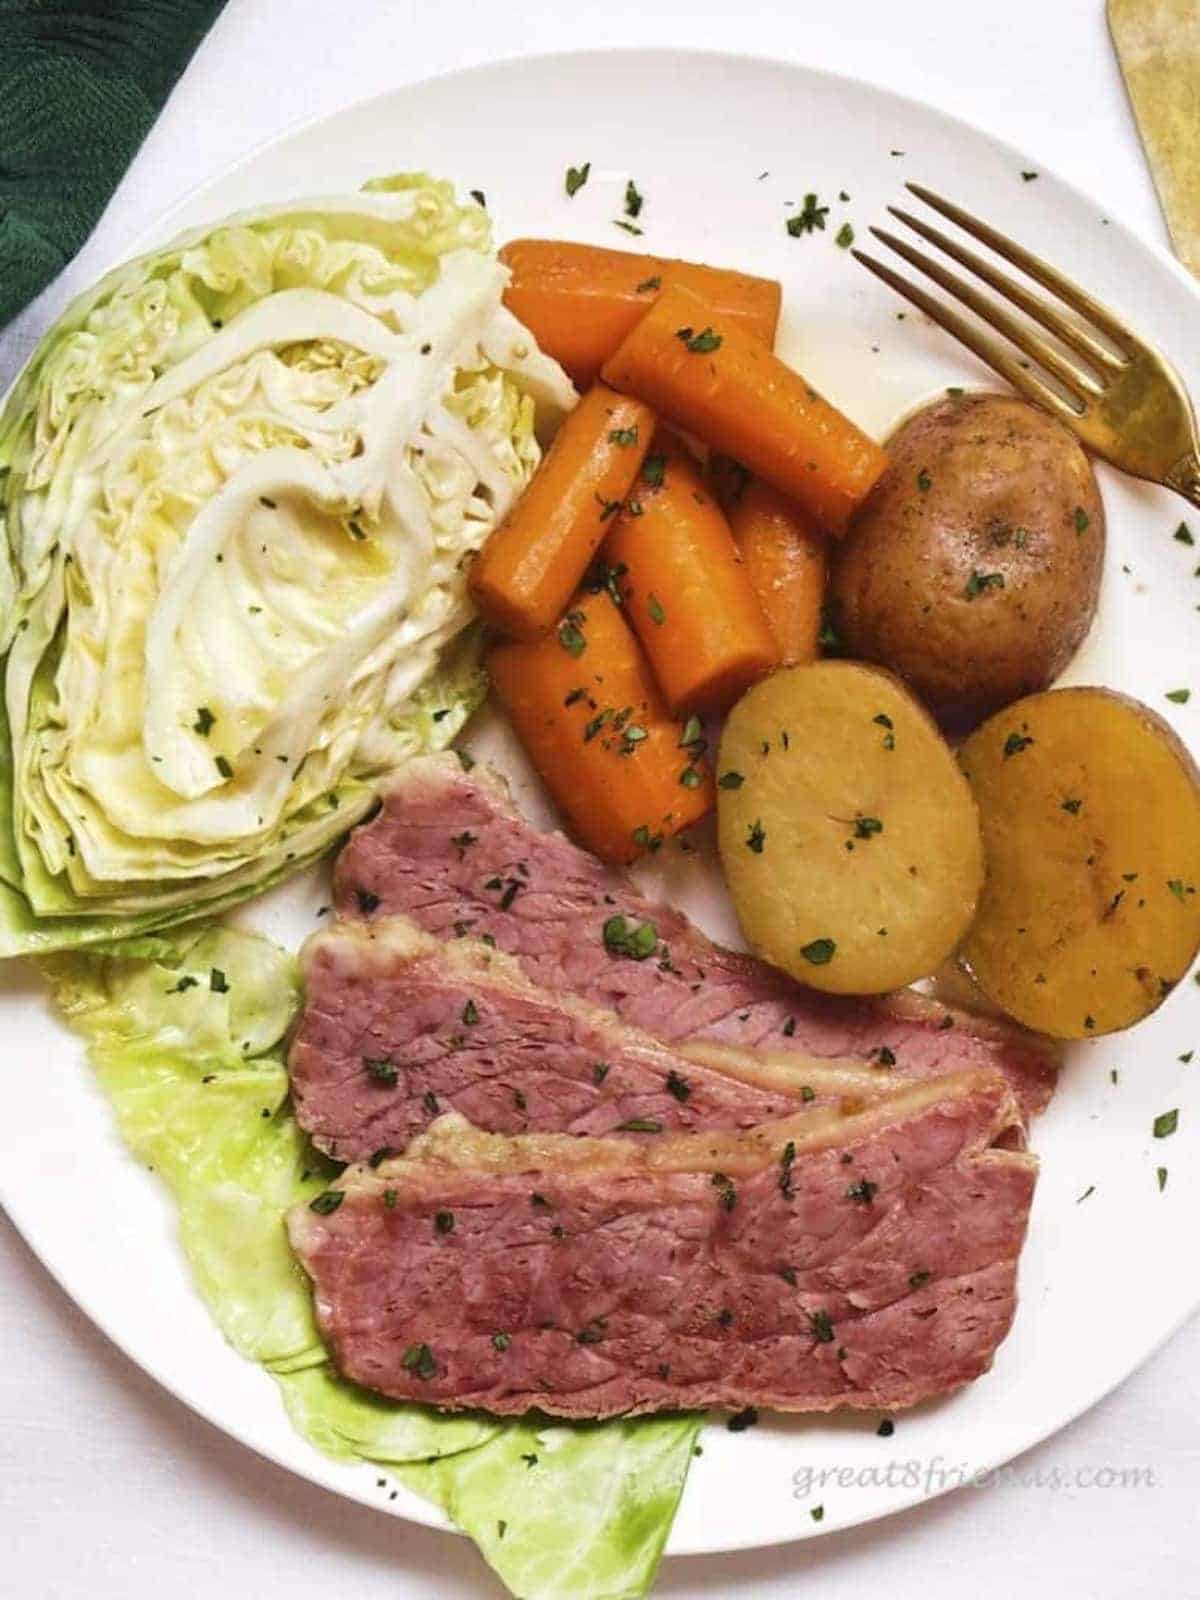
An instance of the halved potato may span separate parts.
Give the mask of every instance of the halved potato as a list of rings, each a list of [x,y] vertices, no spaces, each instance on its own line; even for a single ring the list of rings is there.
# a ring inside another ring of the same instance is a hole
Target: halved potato
[[[812,987],[836,993],[879,993],[902,986],[933,971],[954,950],[970,923],[982,882],[983,860],[978,817],[968,786],[930,716],[890,672],[853,662],[827,660],[779,672],[750,690],[731,712],[721,738],[718,768],[718,834],[722,864],[742,929],[754,951]]]
[[[1019,1021],[1059,1038],[1089,1037],[1126,1028],[1154,1010],[1186,972],[1200,945],[1200,776],[1189,754],[1165,721],[1136,700],[1099,688],[1066,688],[1027,697],[989,719],[962,745],[960,760],[980,808],[987,865],[987,883],[963,954],[983,992]]]

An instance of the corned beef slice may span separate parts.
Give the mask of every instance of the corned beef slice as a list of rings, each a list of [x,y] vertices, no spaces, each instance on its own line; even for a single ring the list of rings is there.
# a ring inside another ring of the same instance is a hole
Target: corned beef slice
[[[288,1221],[293,1248],[313,1281],[319,1324],[340,1371],[358,1383],[399,1399],[512,1414],[534,1407],[569,1418],[716,1405],[819,1412],[842,1406],[895,1409],[952,1390],[985,1372],[1014,1315],[1016,1269],[1037,1171],[1033,1156],[994,1144],[1020,1113],[1004,1081],[994,1073],[969,1071],[903,1087],[852,1115],[816,1111],[744,1133],[667,1135],[643,1140],[480,1134],[454,1116],[443,1117],[398,1160],[345,1172],[331,1207],[296,1207]]]
[[[1045,1107],[1054,1089],[1057,1057],[1047,1042],[1013,1025],[948,1008],[911,991],[874,999],[830,997],[806,989],[759,961],[715,945],[678,911],[645,899],[622,872],[606,867],[558,833],[542,833],[520,817],[499,779],[477,768],[467,775],[453,755],[416,760],[401,768],[384,794],[380,815],[354,832],[336,864],[335,895],[340,915],[364,918],[403,914],[440,939],[489,936],[520,960],[531,979],[549,989],[568,990],[615,1011],[624,1021],[668,1042],[699,1038],[753,1049],[800,1050],[808,1055],[890,1063],[899,1077],[924,1078],[971,1066],[1002,1071],[1028,1118]],[[621,914],[631,928],[652,922],[656,938],[653,954],[641,961],[605,947],[604,923]]]
[[[796,1055],[760,1058],[736,1050],[666,1046],[576,996],[555,996],[529,983],[516,961],[470,938],[442,944],[402,918],[336,925],[308,940],[303,953],[307,1001],[288,1058],[297,1119],[321,1147],[340,1160],[365,1160],[381,1148],[397,1152],[442,1112],[456,1110],[481,1129],[512,1134],[531,1130],[600,1134],[750,1127],[808,1105],[860,1102],[896,1088],[893,1074],[855,1062],[810,1062]]]

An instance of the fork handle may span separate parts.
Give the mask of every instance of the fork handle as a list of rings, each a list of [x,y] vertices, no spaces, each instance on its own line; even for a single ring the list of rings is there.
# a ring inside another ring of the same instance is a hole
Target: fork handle
[[[1173,466],[1164,479],[1164,483],[1188,500],[1194,506],[1200,507],[1200,453],[1195,446]]]

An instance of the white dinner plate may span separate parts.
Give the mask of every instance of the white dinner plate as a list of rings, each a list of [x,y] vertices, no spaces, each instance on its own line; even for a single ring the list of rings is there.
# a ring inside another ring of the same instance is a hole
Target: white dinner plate
[[[383,171],[424,168],[485,192],[499,242],[516,235],[556,235],[739,266],[784,282],[780,352],[876,436],[944,385],[987,385],[988,373],[862,270],[834,239],[848,220],[860,241],[912,178],[954,197],[1060,264],[1170,353],[1200,397],[1200,296],[1184,272],[1030,157],[942,114],[873,86],[777,62],[703,53],[628,51],[526,59],[454,74],[362,103],[273,143],[181,203],[141,244],[260,202],[346,190]],[[1034,1132],[1043,1167],[1021,1271],[1021,1309],[990,1373],[958,1395],[898,1417],[894,1437],[878,1437],[875,1417],[769,1419],[734,1436],[717,1420],[706,1431],[668,1548],[675,1552],[719,1551],[808,1537],[887,1514],[999,1466],[1063,1426],[1125,1377],[1200,1303],[1200,1253],[1195,1248],[1200,1170],[1199,1066],[1180,1059],[1200,1043],[1200,988],[1189,978],[1158,1014],[1129,1034],[1073,1047],[1056,1101]],[[400,1516],[442,1526],[440,1515],[408,1493],[389,1503],[376,1468],[333,1465],[291,1431],[271,1379],[228,1349],[191,1287],[164,1191],[124,1153],[75,1039],[51,1018],[33,974],[11,964],[0,975],[9,1102],[0,1124],[0,1198],[25,1238],[69,1294],[124,1351],[190,1406],[253,1448],[316,1482]],[[1166,714],[1194,751],[1200,742],[1199,551],[1171,538],[1185,508],[1169,494],[1099,468],[1110,531],[1100,617],[1068,678],[1121,687]],[[324,891],[315,872],[252,908],[249,920],[293,946],[310,929]],[[710,857],[665,867],[671,893],[718,936],[735,937]],[[507,737],[495,726],[474,729],[468,743],[497,757],[539,821],[547,812]],[[810,192],[830,207],[825,231],[790,237],[784,223]],[[642,242],[614,226],[630,176],[645,195]],[[591,181],[571,200],[564,193],[564,168],[588,161]],[[1151,1135],[1155,1114],[1179,1106],[1179,1133],[1162,1142]],[[1187,707],[1166,702],[1166,692],[1189,684],[1197,691]]]

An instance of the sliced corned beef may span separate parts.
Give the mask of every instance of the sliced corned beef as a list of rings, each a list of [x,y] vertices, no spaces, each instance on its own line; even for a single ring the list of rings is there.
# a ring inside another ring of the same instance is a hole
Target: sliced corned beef
[[[400,1159],[347,1172],[328,1193],[288,1216],[291,1241],[314,1286],[318,1321],[340,1371],[359,1384],[399,1399],[514,1414],[531,1407],[573,1418],[716,1405],[819,1412],[842,1406],[895,1409],[950,1391],[985,1372],[1014,1314],[1016,1271],[1035,1180],[1035,1159],[995,1143],[1020,1112],[999,1075],[970,1071],[904,1087],[851,1116],[821,1111],[739,1134],[666,1135],[643,1141],[479,1134],[456,1117],[443,1118]]]
[[[551,994],[532,985],[517,962],[477,940],[437,941],[401,918],[335,925],[310,939],[303,950],[306,1002],[289,1051],[289,1070],[297,1118],[322,1149],[342,1160],[361,1160],[384,1148],[397,1153],[442,1112],[456,1110],[481,1129],[512,1133],[539,1129],[580,1135],[748,1127],[806,1106],[862,1100],[895,1088],[891,1074],[862,1064],[748,1057],[740,1051],[672,1048],[640,1033],[576,996]]]
[[[547,988],[569,990],[617,1012],[626,1022],[667,1041],[702,1039],[754,1049],[799,1050],[811,1056],[849,1057],[891,1065],[900,1077],[925,1078],[972,1065],[1002,1071],[1027,1117],[1044,1108],[1054,1089],[1057,1056],[1047,1042],[1009,1023],[951,1009],[912,991],[866,999],[825,996],[796,984],[764,963],[714,944],[679,911],[644,897],[623,872],[605,866],[560,834],[536,830],[515,809],[501,780],[477,767],[467,774],[451,755],[415,760],[399,770],[384,792],[381,813],[352,834],[337,863],[334,892],[340,914],[360,918],[404,914],[436,937],[487,936],[519,959],[533,980]]]

